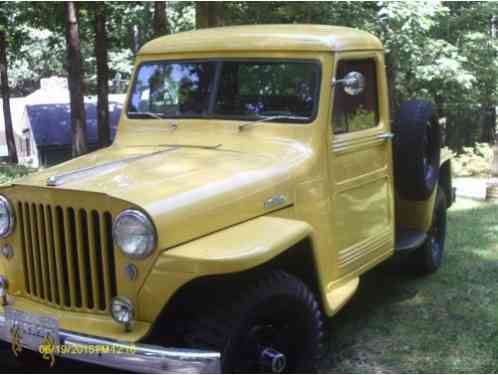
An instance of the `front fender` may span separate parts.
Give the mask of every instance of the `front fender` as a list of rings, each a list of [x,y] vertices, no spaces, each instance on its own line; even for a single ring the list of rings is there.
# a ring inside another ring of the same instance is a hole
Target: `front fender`
[[[178,289],[189,281],[202,276],[217,275],[238,272],[253,268],[267,262],[302,240],[309,237],[313,242],[313,232],[311,226],[305,222],[283,218],[263,216],[206,236],[164,252],[158,258],[139,293],[137,308],[138,319],[154,323],[165,305]]]

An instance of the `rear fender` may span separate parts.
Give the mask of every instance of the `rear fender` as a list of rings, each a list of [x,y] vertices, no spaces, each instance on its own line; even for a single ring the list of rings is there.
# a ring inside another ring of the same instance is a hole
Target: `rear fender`
[[[451,160],[447,159],[442,163],[440,168],[439,185],[445,194],[447,203],[447,207],[449,208],[455,200],[455,195],[454,190],[452,184],[452,177]]]

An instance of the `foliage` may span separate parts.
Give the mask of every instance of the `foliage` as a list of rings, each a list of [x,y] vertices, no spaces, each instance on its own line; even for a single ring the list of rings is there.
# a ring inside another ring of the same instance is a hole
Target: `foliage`
[[[33,172],[33,169],[25,166],[16,165],[5,163],[0,163],[0,185],[9,184],[17,178],[21,177]]]
[[[25,95],[29,94],[36,89],[41,78],[56,75],[61,76],[65,75],[64,63],[65,59],[65,42],[62,36],[56,34],[47,29],[37,29],[25,26],[23,28],[25,38],[25,42],[20,47],[14,59],[11,52],[10,54],[11,67],[9,78],[9,84],[14,93]]]
[[[394,112],[402,100],[417,98],[431,100],[436,104],[439,116],[446,119],[446,138],[450,147],[458,151],[477,142],[493,142],[496,123],[495,109],[498,99],[497,85],[498,77],[498,44],[493,31],[492,17],[498,14],[498,2],[442,2],[425,0],[416,2],[354,2],[350,1],[340,2],[223,2],[223,16],[225,25],[272,23],[308,23],[341,25],[367,30],[378,36],[385,45],[390,94]],[[11,82],[15,95],[24,95],[35,90],[40,77],[65,74],[65,47],[62,3],[54,2],[29,3],[21,2],[0,4],[0,25],[7,28],[10,48]],[[153,37],[152,25],[154,4],[150,2],[105,2],[109,40],[109,58],[111,78],[129,79],[134,52]],[[87,95],[95,91],[94,24],[93,3],[79,2],[81,40]],[[195,2],[169,1],[166,7],[168,30],[173,33],[195,28]]]

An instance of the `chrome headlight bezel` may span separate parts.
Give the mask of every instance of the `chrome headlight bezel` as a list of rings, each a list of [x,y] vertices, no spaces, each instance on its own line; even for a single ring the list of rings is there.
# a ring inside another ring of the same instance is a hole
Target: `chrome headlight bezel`
[[[134,209],[126,209],[119,214],[114,221],[113,226],[113,239],[115,244],[125,256],[134,259],[145,259],[153,253],[157,245],[157,232],[154,224],[150,218],[144,212]],[[131,217],[141,223],[150,233],[152,237],[148,244],[146,249],[138,253],[131,252],[126,250],[126,239],[119,236],[118,230],[121,220],[127,217]]]
[[[9,285],[8,281],[6,277],[2,275],[0,275],[0,298],[5,298],[7,295]]]
[[[129,298],[123,297],[114,297],[111,302],[111,316],[113,320],[120,324],[127,326],[133,324],[135,317],[135,309],[133,304]]]
[[[6,228],[2,231],[0,227],[0,238],[4,239],[11,235],[14,230],[15,226],[15,216],[13,208],[10,202],[5,196],[1,195],[0,196],[0,206],[3,205],[6,209],[8,216],[9,222]]]
[[[111,302],[111,317],[115,322],[124,326],[126,332],[130,332],[132,329],[135,322],[135,308],[132,302],[129,298],[125,297],[114,297]]]

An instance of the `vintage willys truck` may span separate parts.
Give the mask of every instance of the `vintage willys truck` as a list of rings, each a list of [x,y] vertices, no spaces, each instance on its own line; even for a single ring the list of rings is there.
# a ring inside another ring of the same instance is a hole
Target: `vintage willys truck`
[[[25,348],[84,361],[127,370],[154,372],[291,372],[311,370],[322,350],[324,316],[334,316],[356,291],[361,274],[398,253],[411,270],[420,273],[433,273],[442,262],[447,210],[453,199],[450,162],[440,160],[440,137],[437,119],[430,103],[414,100],[403,103],[391,126],[383,46],[375,36],[351,28],[304,25],[269,25],[222,28],[182,33],[153,40],[141,48],[116,138],[112,146],[29,176],[0,189],[0,339],[11,343],[15,354]]]

